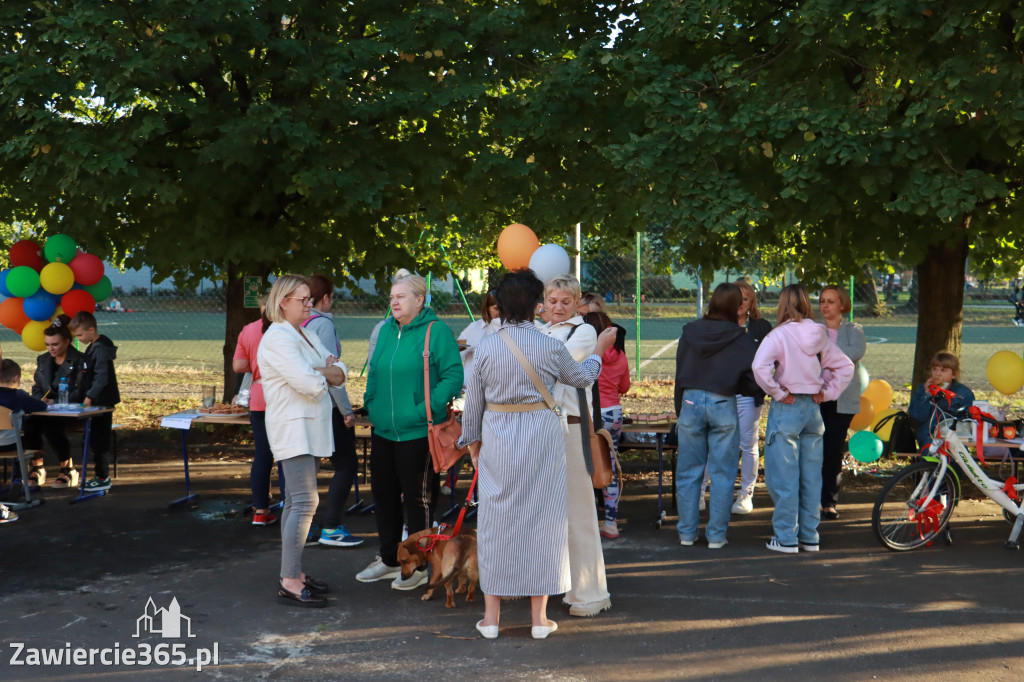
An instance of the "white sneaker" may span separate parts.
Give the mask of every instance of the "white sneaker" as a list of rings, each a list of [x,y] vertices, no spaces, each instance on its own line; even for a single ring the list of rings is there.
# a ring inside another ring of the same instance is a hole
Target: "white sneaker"
[[[753,511],[752,497],[742,492],[736,499],[731,509],[732,514],[738,514],[742,515],[749,514]]]
[[[427,582],[429,577],[427,570],[414,570],[408,579],[403,579],[399,568],[399,575],[395,578],[391,584],[391,588],[397,590],[412,590]]]
[[[366,583],[400,577],[401,571],[400,567],[392,567],[385,564],[378,555],[372,563],[355,576],[358,581]]]
[[[810,552],[818,552],[820,548],[819,544],[815,543],[814,544],[808,543],[800,542],[798,547],[802,550]]]
[[[723,548],[728,545],[728,540],[723,540],[721,541],[709,541],[708,544],[709,549],[719,549]]]
[[[790,554],[795,554],[799,552],[799,547],[794,545],[784,545],[780,543],[777,537],[773,536],[766,544],[766,548],[773,551]]]
[[[578,604],[573,604],[570,606],[569,613],[571,616],[582,617],[593,617],[603,611],[611,608],[611,604],[610,597],[601,600]]]

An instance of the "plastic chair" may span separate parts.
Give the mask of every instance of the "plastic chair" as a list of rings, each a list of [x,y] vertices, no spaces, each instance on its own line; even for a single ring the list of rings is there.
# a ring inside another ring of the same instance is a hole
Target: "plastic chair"
[[[17,458],[21,472],[21,480],[25,501],[7,504],[9,508],[16,510],[37,506],[43,503],[43,498],[32,499],[28,475],[30,471],[29,456],[23,446],[21,433],[24,416],[23,412],[13,412],[8,408],[0,406],[0,431],[14,431],[16,450],[8,452],[0,452],[0,458],[5,459]]]

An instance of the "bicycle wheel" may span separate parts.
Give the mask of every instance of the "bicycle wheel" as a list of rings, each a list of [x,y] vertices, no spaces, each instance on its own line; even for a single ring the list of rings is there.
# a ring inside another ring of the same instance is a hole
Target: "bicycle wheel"
[[[922,461],[910,465],[896,473],[884,487],[873,508],[872,519],[873,530],[879,541],[889,549],[895,551],[905,551],[930,544],[946,527],[957,500],[957,486],[953,473],[947,469],[933,499],[925,506],[921,505],[933,486],[940,466],[932,462]]]

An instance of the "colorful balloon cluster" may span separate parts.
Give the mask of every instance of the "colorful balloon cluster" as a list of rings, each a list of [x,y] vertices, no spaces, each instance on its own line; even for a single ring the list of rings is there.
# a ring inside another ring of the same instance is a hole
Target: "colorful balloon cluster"
[[[564,248],[556,244],[541,245],[535,233],[528,226],[518,223],[513,223],[506,227],[498,238],[497,247],[499,258],[504,266],[509,270],[528,268],[532,270],[542,282],[546,282],[553,277],[570,272],[571,260]]]
[[[0,324],[20,334],[25,345],[33,351],[45,350],[43,332],[58,314],[71,316],[80,311],[94,312],[97,302],[108,298],[112,291],[111,281],[104,274],[104,265],[99,257],[81,251],[73,239],[63,233],[48,237],[43,248],[34,240],[21,240],[12,245],[9,252],[10,268],[0,271],[0,294],[6,297],[0,304]]]
[[[893,388],[884,380],[868,381],[860,399],[860,412],[851,420],[850,429],[857,432],[849,440],[848,446],[851,456],[863,463],[871,463],[880,458],[884,450],[884,442],[890,437],[892,426],[892,419],[876,433],[875,427],[881,420],[899,411],[892,407],[893,395]],[[861,364],[858,369],[865,380],[869,377]]]

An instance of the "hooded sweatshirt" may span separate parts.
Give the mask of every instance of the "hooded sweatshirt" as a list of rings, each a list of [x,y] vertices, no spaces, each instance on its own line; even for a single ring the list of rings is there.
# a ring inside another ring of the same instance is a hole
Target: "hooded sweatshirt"
[[[821,390],[824,394],[824,401],[835,401],[852,379],[855,366],[843,352],[829,340],[826,328],[809,319],[799,321],[788,320],[774,329],[761,343],[756,353],[753,364],[753,372],[758,385],[774,399],[780,400],[791,394],[815,395]]]
[[[400,328],[395,318],[388,318],[381,327],[370,363],[364,402],[376,435],[391,441],[405,441],[427,437],[427,424],[424,388],[423,352],[426,333],[430,322],[436,322],[431,330],[429,351],[431,411],[436,425],[446,420],[446,404],[460,392],[463,384],[463,370],[458,346],[449,327],[440,320],[432,309],[424,308],[412,321]]]
[[[751,373],[751,365],[757,345],[744,329],[732,321],[701,318],[684,326],[678,345],[676,362],[675,401],[676,413],[680,410],[684,389],[703,389],[720,395],[733,396],[737,394],[754,395],[758,392]]]
[[[117,354],[117,348],[107,336],[101,334],[85,349],[84,358],[85,383],[86,387],[85,394],[94,406],[112,407],[120,403],[120,395],[114,365]]]

